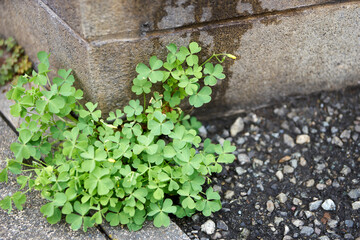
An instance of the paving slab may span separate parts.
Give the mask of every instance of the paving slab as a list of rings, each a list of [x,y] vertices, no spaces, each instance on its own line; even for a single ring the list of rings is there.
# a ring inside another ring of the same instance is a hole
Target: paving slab
[[[120,227],[120,226],[116,227],[112,227],[107,223],[101,225],[103,229],[110,238],[120,240],[159,240],[190,240],[188,236],[173,222],[171,221],[169,226],[167,228],[161,227],[162,228],[157,228],[149,221],[144,224],[144,226],[141,230],[134,232],[130,232]]]

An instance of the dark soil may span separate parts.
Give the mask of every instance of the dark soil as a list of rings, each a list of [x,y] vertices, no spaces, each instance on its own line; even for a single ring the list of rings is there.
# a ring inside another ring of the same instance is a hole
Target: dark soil
[[[248,112],[232,118],[212,120],[204,123],[207,130],[207,136],[217,143],[227,139],[237,146],[236,155],[240,154],[249,156],[250,162],[236,160],[231,164],[225,167],[221,173],[214,176],[212,186],[220,191],[223,208],[209,217],[205,217],[199,213],[190,218],[173,219],[191,239],[340,239],[354,239],[360,236],[360,209],[356,209],[352,204],[359,201],[360,196],[350,197],[349,192],[360,188],[360,87],[352,87],[341,91],[323,92],[303,97],[289,97],[268,107]],[[321,206],[310,212],[309,205],[313,201],[330,199],[336,204],[336,210],[326,210]],[[229,129],[237,117],[242,117],[245,124],[244,130],[232,138],[229,134]],[[289,135],[295,143],[298,135],[308,135],[311,139],[310,143],[298,144],[285,143],[284,134]],[[216,231],[208,236],[200,227],[209,219],[216,223]],[[288,199],[280,201],[278,196],[282,192]],[[277,175],[278,170],[283,174],[282,180]],[[219,220],[223,220],[228,229],[221,224]],[[244,172],[238,171],[240,166]],[[279,162],[285,156],[289,157]]]

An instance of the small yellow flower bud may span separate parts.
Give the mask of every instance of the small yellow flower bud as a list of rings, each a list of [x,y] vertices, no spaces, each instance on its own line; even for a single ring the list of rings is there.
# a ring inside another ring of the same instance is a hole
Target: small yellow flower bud
[[[115,163],[115,159],[111,158],[109,158],[108,161],[112,163]]]
[[[231,54],[227,54],[226,56],[233,59],[237,59],[235,58],[237,57]]]

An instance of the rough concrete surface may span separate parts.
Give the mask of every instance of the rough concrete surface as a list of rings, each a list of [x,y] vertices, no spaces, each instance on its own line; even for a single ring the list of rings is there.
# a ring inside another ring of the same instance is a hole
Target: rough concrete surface
[[[141,230],[133,232],[126,231],[120,227],[112,227],[108,224],[103,224],[102,226],[104,230],[110,238],[120,240],[177,240],[189,240],[188,236],[173,222],[171,220],[170,226],[166,228],[162,227],[162,228],[155,228],[151,222],[146,222]]]
[[[60,223],[53,225],[49,224],[40,212],[40,208],[44,201],[40,196],[38,192],[27,193],[27,201],[22,211],[15,210],[10,214],[0,208],[0,240],[17,239],[45,239],[43,240],[52,239],[98,239],[96,240],[106,239],[102,233],[95,228],[91,228],[85,233],[82,231],[72,231],[67,223],[63,219]],[[5,158],[12,158],[13,156],[10,150],[10,144],[15,141],[17,138],[16,134],[8,127],[0,116],[0,169],[5,168]],[[16,192],[19,188],[16,182],[16,175],[9,175],[9,183],[0,183],[0,199],[1,199]]]
[[[330,0],[289,0],[285,1],[279,0],[214,0],[203,0],[199,1],[181,0],[172,1],[170,0],[145,0],[139,1],[127,0],[123,1],[113,0],[102,1],[92,0],[41,0],[46,4],[78,33],[86,39],[91,39],[108,35],[116,35],[117,38],[129,38],[138,37],[148,32],[187,26],[191,24],[210,22],[276,11],[331,2]]]
[[[237,60],[227,60],[225,64],[227,79],[215,86],[213,93],[213,101],[204,108],[203,112],[219,114],[241,108],[251,107],[266,103],[280,96],[339,88],[344,86],[357,84],[360,76],[360,49],[359,44],[360,26],[360,1],[318,1],[314,0],[302,1],[298,0],[286,1],[272,0],[235,2],[240,6],[235,6],[236,12],[243,12],[251,16],[227,14],[224,10],[224,16],[220,16],[219,10],[215,10],[215,0],[201,6],[204,16],[196,14],[197,5],[193,5],[194,17],[186,15],[185,24],[172,17],[176,13],[187,14],[192,11],[190,2],[185,0],[177,1],[173,4],[167,1],[156,1],[165,5],[161,8],[169,13],[157,17],[154,26],[162,25],[163,29],[157,28],[127,37],[118,33],[110,26],[111,22],[92,24],[99,9],[108,8],[106,4],[94,4],[91,12],[86,6],[93,0],[78,0],[80,8],[88,18],[80,23],[80,28],[71,26],[71,21],[63,20],[59,16],[67,17],[55,6],[56,0],[47,0],[47,5],[41,0],[6,0],[0,2],[0,7],[7,11],[0,11],[0,33],[8,36],[12,35],[23,45],[33,60],[38,50],[52,51],[53,55],[50,60],[55,68],[73,68],[80,87],[84,89],[86,95],[89,100],[99,102],[99,106],[105,113],[117,107],[122,107],[132,96],[130,88],[133,79],[136,75],[135,67],[138,62],[147,62],[151,55],[165,56],[165,46],[171,42],[186,44],[192,41],[198,41],[204,49],[202,60],[214,52],[228,52],[238,56]],[[123,7],[127,9],[132,7],[136,9],[137,1],[125,1]],[[129,24],[131,33],[140,32],[139,23]],[[224,9],[235,9],[230,2],[224,1]],[[90,31],[98,31],[104,35],[95,37]],[[89,39],[84,40],[84,29],[88,29]],[[142,18],[132,19],[130,11],[124,11],[129,13],[129,21],[136,21]],[[184,8],[188,10],[169,10],[168,5],[172,8]],[[145,14],[152,12],[150,3]],[[68,1],[64,3],[65,9],[70,8],[71,4],[66,8]],[[122,30],[127,31],[121,25],[117,24]],[[82,33],[78,33],[76,29],[81,29]],[[58,16],[52,9],[56,9]]]

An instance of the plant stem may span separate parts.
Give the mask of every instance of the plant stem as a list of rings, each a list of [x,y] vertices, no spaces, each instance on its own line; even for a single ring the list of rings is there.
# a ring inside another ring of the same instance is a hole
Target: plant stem
[[[222,56],[226,57],[228,55],[225,53],[222,53],[218,54],[214,54],[203,63],[199,66],[201,67],[208,62],[214,57],[221,63],[226,59],[224,57],[221,61],[218,57],[218,56]]]

